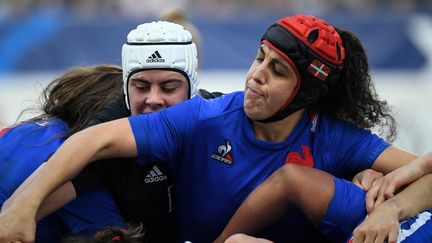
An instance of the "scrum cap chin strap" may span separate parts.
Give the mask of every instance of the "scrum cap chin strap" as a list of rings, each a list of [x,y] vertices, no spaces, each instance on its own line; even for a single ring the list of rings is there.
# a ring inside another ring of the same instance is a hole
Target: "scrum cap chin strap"
[[[322,20],[312,16],[298,15],[290,17],[286,17],[279,20],[266,31],[261,40],[261,42],[277,52],[289,62],[295,72],[298,81],[296,87],[291,95],[280,109],[270,117],[257,122],[267,123],[281,120],[298,110],[317,102],[327,94],[329,88],[337,83],[343,68],[343,62],[345,58],[345,51],[343,47],[341,38],[335,29]]]

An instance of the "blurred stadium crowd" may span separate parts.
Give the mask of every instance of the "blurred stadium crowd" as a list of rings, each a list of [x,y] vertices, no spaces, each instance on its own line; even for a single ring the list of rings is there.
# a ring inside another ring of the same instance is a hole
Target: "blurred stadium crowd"
[[[118,51],[123,42],[128,30],[143,22],[159,19],[169,9],[181,9],[187,14],[187,18],[197,27],[203,38],[201,61],[201,69],[246,69],[255,52],[256,37],[263,33],[265,28],[276,19],[287,15],[301,13],[314,15],[327,19],[330,24],[352,30],[358,34],[367,47],[372,67],[380,69],[415,69],[424,66],[425,56],[413,45],[409,31],[411,17],[417,14],[431,16],[432,10],[432,0],[267,0],[160,0],[156,1],[126,0],[2,0],[0,4],[0,73],[64,70],[73,65],[94,64],[104,62],[119,64]],[[391,36],[392,43],[387,42]]]
[[[358,14],[383,11],[393,11],[401,13],[424,12],[430,12],[432,8],[432,0],[366,0],[362,1],[354,0],[270,0],[263,1],[259,0],[160,0],[156,1],[124,0],[120,1],[116,0],[1,0],[0,5],[1,17],[15,18],[41,9],[54,8],[63,8],[78,18],[84,18],[96,15],[120,16],[127,17],[154,16],[160,14],[164,9],[172,7],[179,7],[185,9],[192,15],[199,16],[224,17],[235,17],[242,13],[254,14],[259,15],[277,12],[305,12],[313,14],[317,14],[321,13],[332,14],[343,12]]]

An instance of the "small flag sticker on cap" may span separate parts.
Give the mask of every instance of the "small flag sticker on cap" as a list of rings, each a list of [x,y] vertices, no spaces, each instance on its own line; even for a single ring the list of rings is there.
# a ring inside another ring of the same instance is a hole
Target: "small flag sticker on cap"
[[[328,76],[330,72],[330,68],[318,60],[316,59],[314,59],[311,63],[307,69],[307,71],[316,77],[322,80],[325,80]]]

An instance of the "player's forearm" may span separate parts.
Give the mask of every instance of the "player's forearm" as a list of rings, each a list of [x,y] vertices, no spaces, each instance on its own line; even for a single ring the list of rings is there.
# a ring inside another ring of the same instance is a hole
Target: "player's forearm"
[[[432,152],[430,152],[425,155],[421,157],[420,165],[422,168],[425,174],[430,173],[432,172]]]
[[[395,196],[388,200],[382,204],[391,204],[397,207],[399,214],[399,220],[404,220],[419,213],[420,212],[432,208],[432,174],[427,174],[416,181],[412,183],[402,191]]]
[[[97,129],[91,128],[80,132],[72,136],[64,142],[64,144],[53,154],[39,174],[24,192],[20,193],[15,201],[21,205],[31,208],[31,211],[37,210],[45,198],[55,190],[75,176],[83,167],[95,158],[101,157],[101,151],[108,146],[110,140],[100,139],[94,142],[89,142],[96,136],[98,136],[102,133]]]
[[[61,208],[76,198],[76,193],[73,185],[70,181],[68,182],[57,189],[52,193],[45,199],[37,212],[36,217],[36,221]]]
[[[432,153],[429,153],[425,155],[417,158],[404,166],[396,170],[394,173],[397,173],[399,180],[398,186],[401,187],[399,186],[407,185],[416,180],[424,175],[432,172]]]

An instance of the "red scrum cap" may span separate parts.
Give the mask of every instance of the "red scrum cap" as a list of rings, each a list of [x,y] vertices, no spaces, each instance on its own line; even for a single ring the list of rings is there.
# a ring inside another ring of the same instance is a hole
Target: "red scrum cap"
[[[295,71],[298,82],[293,94],[289,97],[286,103],[271,117],[260,122],[270,122],[283,119],[294,112],[318,101],[327,94],[329,88],[338,82],[342,69],[345,57],[345,51],[343,45],[342,40],[337,31],[323,20],[313,16],[296,15],[279,19],[274,25],[270,26],[263,36],[261,42],[265,44],[277,52],[287,60]]]

